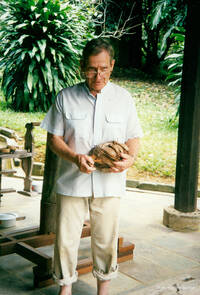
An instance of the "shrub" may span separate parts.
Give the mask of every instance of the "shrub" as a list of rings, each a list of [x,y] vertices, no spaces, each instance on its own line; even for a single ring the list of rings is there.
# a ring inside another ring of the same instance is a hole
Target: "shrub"
[[[76,82],[80,79],[79,64],[79,57],[86,40],[93,38],[94,25],[92,20],[95,9],[89,1],[34,0],[6,0],[1,2],[0,36],[1,40],[0,52],[1,54],[0,65],[3,69],[2,88],[6,101],[11,103],[12,107],[16,110],[21,111],[47,111],[57,93],[61,88],[69,86]]]
[[[170,50],[171,50],[170,54],[165,58],[165,61],[168,67],[167,81],[169,81],[169,86],[174,86],[176,87],[176,91],[175,102],[179,105],[180,100],[181,88],[182,75],[183,63],[184,50],[185,36],[185,29],[178,26],[177,30],[172,36],[174,39],[174,43]]]

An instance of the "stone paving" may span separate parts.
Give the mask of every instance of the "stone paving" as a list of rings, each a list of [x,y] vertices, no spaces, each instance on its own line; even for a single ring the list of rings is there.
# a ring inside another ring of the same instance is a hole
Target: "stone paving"
[[[174,204],[174,195],[171,193],[163,193],[151,191],[146,191],[135,189],[127,189],[126,196],[123,197],[121,204],[121,211],[120,234],[127,240],[135,244],[134,256],[133,260],[119,264],[119,276],[111,282],[110,295],[200,295],[200,232],[176,232],[166,227],[162,224],[163,214],[163,209]],[[32,269],[34,265],[29,261],[16,254],[9,255],[0,257],[0,295],[28,294],[26,295],[43,294],[53,295],[58,293],[58,287],[54,285],[38,289],[33,289],[33,274]],[[0,232],[5,232],[22,229],[39,225],[39,214],[41,197],[38,193],[32,197],[28,197],[15,193],[11,193],[2,198],[2,203],[0,208],[0,212],[13,212],[27,216],[25,220],[18,221],[15,228],[1,229]],[[96,282],[91,273],[79,276],[78,280],[73,286],[73,295],[96,295]],[[79,255],[81,258],[90,256],[90,238],[81,239]],[[21,179],[10,178],[4,177],[4,187],[13,183],[18,190],[23,186]],[[52,246],[48,246],[40,249],[51,256],[53,252]]]

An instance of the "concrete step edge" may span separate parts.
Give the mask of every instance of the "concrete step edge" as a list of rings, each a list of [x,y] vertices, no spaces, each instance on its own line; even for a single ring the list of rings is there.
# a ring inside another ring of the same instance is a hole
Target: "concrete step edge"
[[[145,182],[136,180],[133,180],[127,179],[126,184],[127,187],[140,189],[145,190],[157,191],[169,193],[174,193],[175,191],[175,186],[173,185],[158,183]],[[200,191],[198,191],[198,197],[200,197]]]

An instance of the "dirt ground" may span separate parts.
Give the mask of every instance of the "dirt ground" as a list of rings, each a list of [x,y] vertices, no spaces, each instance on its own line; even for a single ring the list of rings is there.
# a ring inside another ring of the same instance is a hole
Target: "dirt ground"
[[[158,175],[152,175],[151,173],[147,172],[139,173],[141,172],[135,171],[137,170],[133,168],[129,168],[127,175],[127,177],[128,179],[141,181],[154,183],[158,183],[174,185],[175,183],[175,178],[171,177],[162,177]]]

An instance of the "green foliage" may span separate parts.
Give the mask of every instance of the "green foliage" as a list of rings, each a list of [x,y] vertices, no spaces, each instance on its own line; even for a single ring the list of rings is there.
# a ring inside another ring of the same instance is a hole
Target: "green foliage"
[[[153,12],[151,21],[152,23],[152,29],[153,29],[160,25],[162,26],[162,35],[160,39],[160,44],[159,55],[161,56],[167,46],[167,42],[168,42],[172,43],[168,40],[170,40],[174,42],[174,38],[173,33],[176,30],[177,26],[181,27],[183,28],[185,20],[186,14],[186,5],[184,1],[182,0],[159,0],[155,6],[154,5]]]
[[[167,81],[169,81],[169,85],[171,86],[175,86],[176,87],[175,94],[175,102],[178,106],[176,115],[178,114],[179,110],[179,106],[181,90],[182,73],[183,65],[184,48],[185,38],[185,29],[178,27],[176,33],[173,34],[173,36],[175,41],[173,45],[170,50],[172,52],[165,58],[165,62],[168,68]]]
[[[153,65],[160,65],[165,58],[169,51],[171,46],[175,41],[174,37],[174,33],[177,27],[181,27],[184,28],[187,9],[186,4],[184,0],[159,0],[153,1],[149,0],[145,0],[143,3],[143,42],[144,40],[143,50],[145,58],[145,62],[147,66],[147,68],[151,69]]]
[[[81,0],[77,6],[76,1],[42,0],[9,0],[1,2],[0,35],[1,40],[0,55],[1,53],[0,65],[3,70],[2,87],[6,101],[11,103],[14,110],[27,111],[47,111],[54,100],[55,96],[60,89],[71,85],[80,79],[79,64],[79,58],[85,41],[93,37],[94,26],[92,21],[95,8],[87,1]]]

